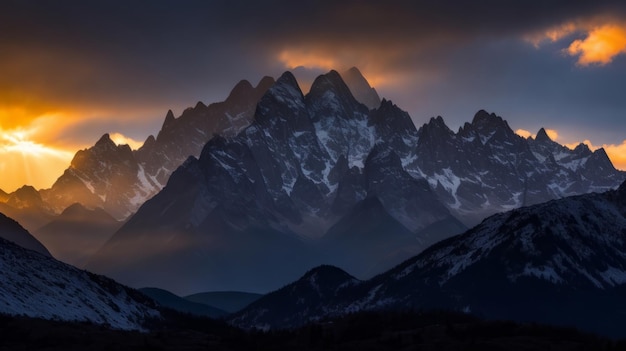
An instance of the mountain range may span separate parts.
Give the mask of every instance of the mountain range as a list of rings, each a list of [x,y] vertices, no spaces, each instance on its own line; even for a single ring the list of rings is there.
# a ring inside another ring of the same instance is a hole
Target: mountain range
[[[172,174],[165,188],[142,206],[85,266],[134,286],[159,286],[180,294],[209,290],[267,291],[297,277],[301,272],[323,263],[338,265],[363,279],[387,269],[438,241],[459,233],[493,213],[572,195],[615,188],[626,178],[625,173],[615,169],[603,150],[592,151],[582,144],[572,151],[549,139],[542,129],[535,138],[525,139],[514,133],[502,117],[480,111],[454,134],[439,116],[417,130],[408,114],[386,99],[382,100],[378,108],[370,109],[359,102],[337,72],[332,71],[315,79],[308,94],[304,95],[293,75],[286,71],[259,100],[252,123],[234,137],[216,136],[207,143],[198,158],[192,156]]]
[[[180,296],[158,289],[145,290],[163,303],[193,310],[196,306],[179,297],[200,291],[231,290],[262,292],[283,288],[263,296],[231,318],[231,323],[246,328],[284,328],[358,311],[445,308],[481,316],[572,325],[612,336],[624,336],[620,326],[626,321],[626,306],[622,298],[626,281],[626,173],[615,169],[603,149],[592,151],[582,143],[572,150],[551,140],[543,128],[532,138],[519,137],[500,116],[482,110],[454,133],[440,116],[417,128],[407,113],[377,93],[355,67],[341,74],[335,71],[319,76],[305,95],[290,71],[275,80],[265,76],[255,88],[247,80],[238,83],[224,102],[207,105],[200,102],[177,118],[170,110],[157,137],[150,136],[139,150],[114,143],[106,133],[92,147],[77,152],[70,166],[50,189],[38,190],[26,185],[10,194],[0,191],[0,211],[19,222],[0,216],[2,278],[0,312],[53,319],[88,321],[123,329],[141,329],[147,320],[160,317],[152,300],[112,280],[59,262],[50,256],[136,287],[157,286]]]
[[[66,321],[80,321],[106,325],[116,329],[144,330],[144,324],[150,320],[160,318],[160,313],[156,310],[154,302],[135,290],[121,285],[108,278],[84,271],[56,260],[46,252],[30,250],[4,239],[0,238],[0,293],[0,313]],[[15,221],[0,215],[0,231],[17,233],[23,237],[31,235]]]
[[[263,297],[232,317],[232,324],[248,328],[277,328],[293,327],[332,316],[367,310],[400,310],[443,309],[461,311],[491,319],[503,319],[572,326],[614,337],[625,337],[623,326],[626,321],[626,247],[626,181],[618,189],[599,194],[587,194],[558,200],[493,215],[465,233],[437,243],[418,255],[367,281],[360,281],[339,268],[328,266],[320,266],[310,271],[297,281]]]

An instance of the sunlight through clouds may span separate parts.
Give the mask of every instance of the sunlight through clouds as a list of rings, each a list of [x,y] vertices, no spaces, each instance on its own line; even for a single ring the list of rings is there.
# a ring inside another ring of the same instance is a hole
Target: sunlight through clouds
[[[131,149],[136,150],[142,146],[143,142],[138,141],[124,135],[120,133],[110,133],[110,137],[112,141],[118,145],[125,145],[123,144],[129,145]]]
[[[51,112],[43,113],[35,109],[30,110],[28,107],[6,106],[0,110],[0,170],[2,170],[2,190],[11,192],[24,185],[31,185],[38,189],[50,187],[69,165],[77,147],[58,140],[56,134],[70,123],[75,120],[72,116],[58,112]]]
[[[35,132],[32,130],[25,130],[20,128],[11,130],[0,130],[0,169],[3,170],[3,181],[2,185],[5,191],[12,191],[26,184],[35,186],[37,188],[50,187],[54,181],[65,169],[71,160],[73,153],[68,151],[55,148],[38,143],[30,139]]]

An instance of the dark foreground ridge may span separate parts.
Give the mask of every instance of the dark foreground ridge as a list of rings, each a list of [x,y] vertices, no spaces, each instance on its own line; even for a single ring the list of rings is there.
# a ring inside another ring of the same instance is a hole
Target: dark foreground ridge
[[[167,322],[159,321],[152,332],[147,333],[113,330],[92,324],[59,322],[21,317],[0,316],[0,330],[3,336],[0,340],[0,349],[17,350],[218,350],[442,350],[626,350],[626,340],[617,341],[602,338],[573,329],[549,327],[533,324],[520,324],[504,321],[484,321],[468,315],[437,311],[424,313],[413,312],[361,313],[308,325],[298,329],[266,332],[254,331],[247,332],[228,326],[225,322],[179,314],[171,311],[161,311]]]

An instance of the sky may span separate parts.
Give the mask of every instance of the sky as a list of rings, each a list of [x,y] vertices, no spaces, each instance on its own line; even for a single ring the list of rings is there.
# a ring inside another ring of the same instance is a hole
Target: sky
[[[388,0],[243,1],[81,0],[1,0],[0,9],[0,188],[10,192],[24,184],[47,189],[66,169],[76,151],[93,145],[103,133],[110,133],[115,141],[137,147],[151,134],[157,133],[169,108],[177,115],[200,100],[207,104],[223,100],[238,81],[244,78],[255,84],[265,75],[277,77],[287,70],[294,71],[303,83],[331,69],[341,71],[356,65],[380,94],[408,112],[418,127],[434,116],[441,116],[454,131],[482,108],[503,117],[520,135],[532,136],[544,126],[556,141],[573,147],[583,141],[595,149],[603,146],[617,167],[626,170],[626,1],[537,0],[515,1],[489,0]]]

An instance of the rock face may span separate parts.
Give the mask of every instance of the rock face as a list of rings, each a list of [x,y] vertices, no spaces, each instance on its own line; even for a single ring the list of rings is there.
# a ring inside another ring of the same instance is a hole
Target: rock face
[[[291,327],[327,316],[334,316],[361,310],[394,309],[424,309],[443,308],[474,313],[487,318],[528,321],[562,325],[571,325],[601,334],[623,338],[626,334],[622,326],[626,319],[626,243],[626,181],[619,189],[599,194],[590,194],[556,200],[495,215],[463,234],[443,241],[371,280],[346,284],[340,289],[332,282],[325,286],[307,286],[303,284],[304,278],[262,298],[233,317],[232,322],[243,327]],[[290,297],[288,287],[299,285],[304,291],[299,292],[303,297],[329,288],[335,292],[315,301],[314,309]],[[282,316],[276,311],[289,311],[289,317]]]
[[[415,158],[405,166],[408,172],[417,177],[424,177],[454,215],[468,225],[474,225],[487,216],[501,211],[583,193],[604,191],[616,188],[626,177],[626,173],[615,169],[602,148],[593,152],[581,144],[573,151],[550,140],[545,131],[540,131],[535,139],[525,139],[515,134],[502,118],[481,110],[475,116],[471,123],[466,123],[456,134],[448,128],[441,117],[435,118],[420,128]]]
[[[375,89],[369,85],[369,83],[357,67],[353,67],[348,70],[340,74],[356,100],[367,106],[369,110],[376,109],[380,106],[381,100]]]
[[[402,159],[407,157],[410,146],[404,144],[395,151],[394,144],[417,141],[417,133],[408,115],[389,102],[384,101],[384,110],[372,113],[355,99],[337,72],[333,71],[316,79],[309,94],[303,96],[293,76],[286,72],[264,96],[258,105],[254,122],[237,136],[229,139],[215,137],[207,144],[198,159],[191,158],[173,174],[165,189],[145,204],[94,258],[88,267],[134,285],[155,285],[190,291],[224,289],[266,291],[284,283],[287,277],[295,279],[302,270],[323,263],[341,263],[361,276],[381,271],[396,262],[385,257],[406,258],[424,248],[416,233],[437,222],[459,223],[449,232],[437,234],[444,237],[461,231],[463,227],[438,200],[426,181],[412,178],[402,165]],[[141,245],[142,254],[124,258],[118,253],[129,241]],[[349,230],[366,213],[375,225],[362,233]],[[175,282],[163,280],[162,269],[180,269]],[[371,237],[370,245],[361,245],[360,237]],[[377,253],[375,259],[366,256],[372,249]],[[376,243],[387,242],[381,249]],[[407,127],[394,132],[389,129]]]
[[[116,145],[106,133],[92,148],[79,151],[72,161],[70,166],[51,188],[41,191],[42,198],[52,212],[58,213],[74,203],[79,203],[90,208],[100,207],[120,221],[136,211],[143,202],[158,192],[166,183],[172,172],[190,156],[198,156],[204,145],[215,135],[231,137],[251,123],[257,103],[261,97],[275,81],[271,78],[265,76],[255,88],[247,80],[238,83],[225,101],[207,106],[199,102],[195,107],[186,109],[179,118],[175,118],[172,111],[168,111],[161,130],[156,138],[152,136],[148,137],[142,147],[133,152],[128,145]]]
[[[87,267],[137,286],[160,286],[179,293],[221,289],[267,291],[297,277],[298,273],[320,264],[336,264],[361,278],[380,272],[421,251],[433,243],[466,229],[457,218],[470,225],[493,213],[574,194],[617,187],[626,175],[614,169],[602,151],[568,150],[540,134],[537,140],[525,139],[515,134],[501,117],[481,111],[456,134],[448,128],[441,117],[435,118],[417,130],[406,112],[385,99],[374,111],[358,102],[337,72],[332,71],[315,79],[308,94],[304,97],[292,73],[285,72],[260,100],[252,124],[232,138],[215,137],[207,143],[198,159],[191,157],[173,174],[165,188],[143,206],[111,239]]]
[[[160,317],[153,302],[140,293],[117,283],[110,279],[83,271],[36,252],[27,249],[0,238],[0,281],[0,313],[49,319],[73,321],[85,321],[109,326],[116,329],[126,329],[143,330],[145,321]],[[0,226],[7,225],[6,219],[0,218]]]

